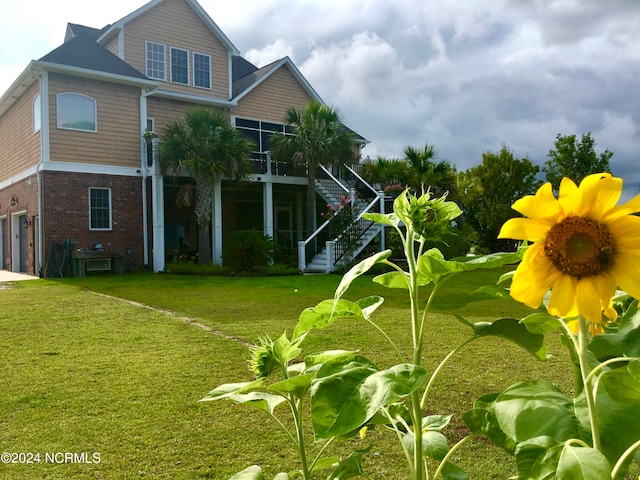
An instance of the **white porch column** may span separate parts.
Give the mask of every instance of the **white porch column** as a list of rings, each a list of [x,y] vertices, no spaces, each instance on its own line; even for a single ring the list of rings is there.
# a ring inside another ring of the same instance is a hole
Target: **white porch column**
[[[298,266],[299,270],[304,272],[306,269],[306,259],[305,242],[303,241],[299,241],[297,242],[298,254]]]
[[[263,198],[264,230],[264,234],[274,239],[274,216],[273,193],[273,184],[270,182],[265,182],[263,188]]]
[[[326,261],[325,272],[330,274],[333,270],[333,261],[335,254],[335,241],[328,241],[325,243],[326,251]]]
[[[212,260],[214,264],[222,265],[222,243],[223,235],[222,212],[222,199],[221,180],[217,179],[214,184],[213,199],[212,226]]]
[[[163,176],[157,173],[157,168],[151,177],[152,181],[152,225],[153,247],[153,272],[163,271],[165,268],[165,253],[164,230],[164,204],[163,181]]]

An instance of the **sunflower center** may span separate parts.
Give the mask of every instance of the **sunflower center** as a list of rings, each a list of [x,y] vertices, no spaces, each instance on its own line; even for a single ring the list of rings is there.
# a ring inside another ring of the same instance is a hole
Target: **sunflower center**
[[[568,217],[550,229],[545,239],[544,252],[561,272],[579,278],[595,275],[605,271],[611,266],[613,257],[615,253],[615,242],[606,225],[590,218],[578,216],[574,217]]]

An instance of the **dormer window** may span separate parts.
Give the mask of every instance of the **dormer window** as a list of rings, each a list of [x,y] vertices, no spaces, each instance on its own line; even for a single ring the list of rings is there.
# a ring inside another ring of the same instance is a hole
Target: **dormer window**
[[[146,76],[152,79],[164,81],[166,78],[166,52],[165,45],[147,41],[146,44]]]
[[[77,130],[93,132],[97,131],[96,101],[92,98],[79,93],[62,93],[57,95],[57,127],[63,129]]]

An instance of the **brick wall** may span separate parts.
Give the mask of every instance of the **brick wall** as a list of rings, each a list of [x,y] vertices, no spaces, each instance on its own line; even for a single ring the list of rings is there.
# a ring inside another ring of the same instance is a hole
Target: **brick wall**
[[[94,243],[101,242],[104,249],[125,253],[125,268],[135,268],[143,265],[143,231],[141,178],[135,177],[69,173],[65,172],[43,172],[43,249],[45,261],[53,245],[62,243],[67,237],[73,244],[75,249],[93,249]],[[112,208],[112,229],[108,231],[91,230],[89,226],[89,187],[102,187],[111,189]]]
[[[17,215],[26,215],[27,220],[31,222],[29,226],[26,230],[27,246],[27,273],[32,274],[38,274],[35,270],[35,239],[34,218],[38,215],[37,186],[37,181],[34,175],[9,186],[0,192],[0,218],[5,218],[7,223],[7,235],[3,247],[7,257],[7,262],[6,269],[10,271],[15,271],[19,270],[18,266],[12,265],[12,257],[11,253],[12,239],[17,238],[18,232],[14,231],[13,226],[14,225],[13,218]],[[15,199],[15,205],[11,205],[12,199]]]

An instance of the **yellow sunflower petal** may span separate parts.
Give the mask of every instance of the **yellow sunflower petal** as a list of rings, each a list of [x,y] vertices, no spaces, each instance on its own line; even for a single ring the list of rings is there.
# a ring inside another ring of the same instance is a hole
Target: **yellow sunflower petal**
[[[599,323],[602,318],[601,300],[600,299],[598,290],[593,277],[586,277],[578,280],[576,288],[576,299],[578,311],[581,316],[593,323]]]
[[[640,217],[632,215],[627,215],[616,219],[609,222],[608,227],[611,233],[620,240],[628,235],[640,235]]]
[[[603,310],[606,317],[612,321],[616,320],[618,316],[616,310],[613,308],[612,299],[615,294],[617,289],[617,285],[613,277],[607,274],[591,277],[598,294],[600,301],[601,312]],[[601,317],[600,321],[602,321]]]
[[[550,314],[561,317],[569,317],[577,315],[578,313],[576,305],[576,290],[577,280],[573,277],[562,274],[554,284],[549,301],[548,307],[547,307]]]
[[[640,212],[640,195],[637,196],[625,203],[621,205],[612,208],[607,212],[605,212],[602,218],[602,222],[609,222],[625,216]]]
[[[544,239],[550,227],[539,222],[525,218],[512,218],[503,224],[497,238],[508,238],[520,240],[527,240],[533,242]]]
[[[592,337],[593,336],[599,335],[604,333],[604,330],[602,324],[596,324],[590,323],[589,325],[589,329]]]
[[[640,217],[636,216],[624,216],[612,222],[608,226],[608,230],[615,240],[615,248],[617,252],[625,253],[630,252],[640,252]],[[640,275],[640,264],[638,267]]]
[[[589,216],[594,219],[600,219],[604,217],[607,212],[614,208],[621,196],[623,187],[623,179],[616,177],[606,177],[601,179],[597,185],[597,194],[596,204]]]
[[[512,282],[510,289],[510,293],[513,298],[533,308],[540,307],[543,298],[560,275],[560,273],[544,253],[544,248],[541,244],[537,243],[529,247],[515,273]]]
[[[528,195],[518,200],[513,204],[512,208],[527,217],[545,223],[552,224],[557,223],[557,218],[560,212],[560,207],[557,200],[553,194],[551,183],[547,183],[538,189],[535,195]]]
[[[572,321],[568,321],[567,324],[570,329],[572,333],[577,334],[579,331],[579,321],[577,320],[570,320]]]
[[[640,255],[621,255],[616,258],[616,262],[609,272],[612,277],[620,288],[630,295],[635,298],[640,298],[640,275],[639,271],[640,259]]]
[[[572,215],[577,211],[580,204],[580,193],[578,188],[572,180],[566,177],[564,177],[561,182],[559,189],[558,203],[559,203],[565,216]]]
[[[611,174],[607,173],[598,173],[589,175],[581,181],[579,188],[581,198],[579,207],[575,214],[582,216],[589,216],[598,210],[601,192],[605,189],[606,190],[607,181],[611,179]],[[615,205],[617,198],[616,200],[611,206]]]

